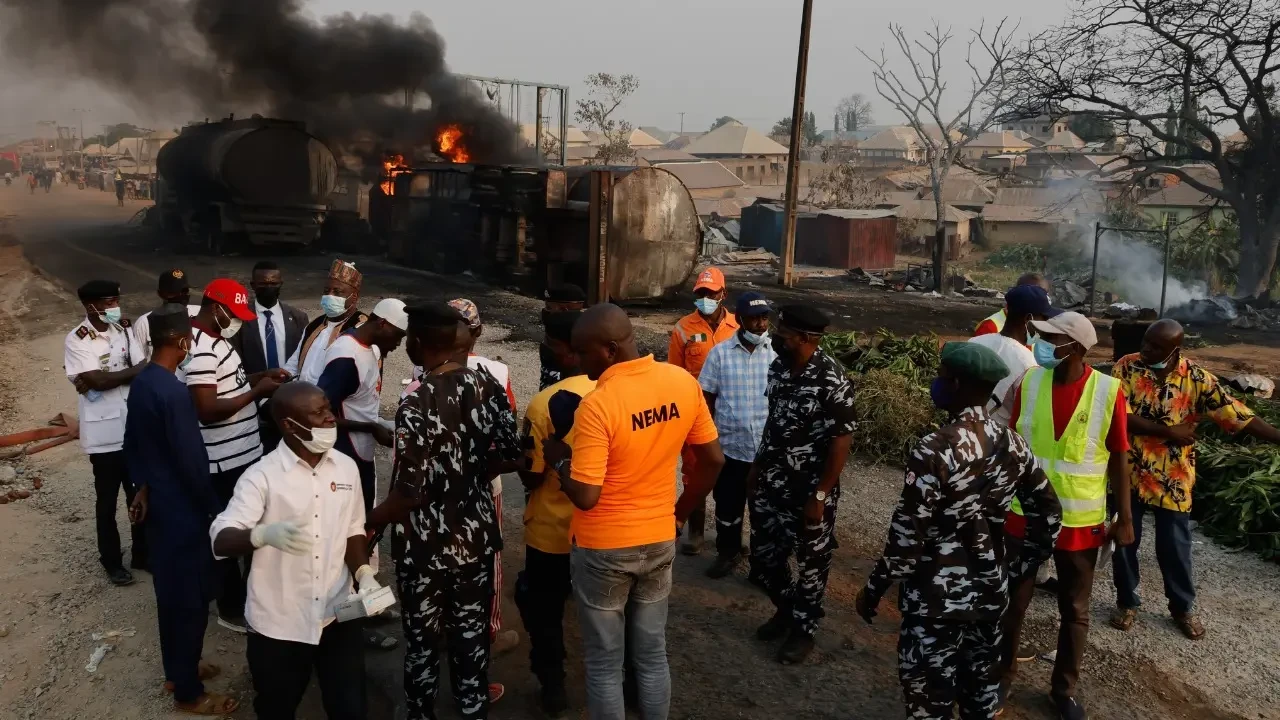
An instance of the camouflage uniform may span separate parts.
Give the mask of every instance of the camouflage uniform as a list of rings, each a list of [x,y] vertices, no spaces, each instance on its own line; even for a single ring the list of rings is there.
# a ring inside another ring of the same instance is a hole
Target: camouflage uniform
[[[555,365],[556,359],[554,354],[547,345],[544,343],[539,345],[540,366],[539,387],[540,391],[545,389],[559,382],[564,379],[564,374]]]
[[[483,374],[465,368],[439,374],[425,374],[420,387],[404,399],[397,414],[393,486],[425,502],[411,513],[408,525],[399,527],[403,549],[398,552],[397,570],[406,638],[405,689],[409,720],[435,719],[434,702],[438,689],[441,644],[447,640],[454,699],[463,718],[485,718],[488,711],[489,618],[493,596],[494,554],[502,547],[487,468],[489,459],[514,460],[520,456],[514,417],[505,393]]]
[[[838,545],[833,531],[840,487],[836,486],[828,496],[822,521],[818,528],[804,528],[804,505],[817,489],[832,439],[852,433],[855,424],[852,387],[838,363],[818,349],[800,373],[794,376],[780,358],[771,365],[766,393],[769,399],[769,413],[755,462],[758,475],[756,490],[750,501],[751,537],[751,578],[768,592],[776,608],[791,613],[795,629],[812,636],[824,614],[822,603],[833,553]],[[788,560],[795,551],[799,579],[792,579]]]
[[[956,421],[921,440],[909,457],[902,495],[892,520],[884,553],[866,583],[868,604],[877,604],[894,581],[900,581],[899,607],[903,617],[899,642],[900,677],[909,718],[917,719],[952,718],[952,705],[959,704],[961,718],[992,718],[999,704],[1001,618],[1008,604],[1009,580],[1031,572],[1050,555],[1061,524],[1061,508],[1054,491],[1023,438],[989,416],[987,409],[975,407],[964,410]],[[1026,552],[1007,564],[1004,555],[1004,519],[1016,494],[1027,518]]]

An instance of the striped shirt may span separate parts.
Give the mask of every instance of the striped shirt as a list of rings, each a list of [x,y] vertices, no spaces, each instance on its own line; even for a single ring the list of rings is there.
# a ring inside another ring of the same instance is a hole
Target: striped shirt
[[[735,332],[733,336],[714,346],[708,355],[699,375],[699,381],[704,392],[716,394],[714,419],[720,434],[721,445],[726,456],[744,462],[753,462],[756,454],[769,412],[769,403],[766,394],[769,369],[777,355],[767,340],[749,351],[742,341],[739,333]]]
[[[211,335],[196,326],[193,330],[194,341],[191,352],[191,361],[186,370],[186,382],[189,387],[215,385],[218,399],[236,397],[251,391],[241,359],[238,354],[225,339]],[[258,411],[255,403],[250,403],[229,418],[210,425],[200,424],[210,463],[210,472],[215,473],[241,467],[258,459],[263,454],[258,429]]]

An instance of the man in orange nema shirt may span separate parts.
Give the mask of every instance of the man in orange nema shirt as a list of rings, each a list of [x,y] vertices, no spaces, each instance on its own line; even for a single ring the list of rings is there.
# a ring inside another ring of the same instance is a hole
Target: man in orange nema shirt
[[[685,316],[677,322],[670,336],[668,351],[668,363],[684,368],[697,380],[712,347],[733,337],[740,327],[737,318],[725,308],[726,286],[723,273],[718,268],[708,267],[697,276],[694,289],[696,311]],[[696,507],[688,522],[689,530],[681,551],[687,555],[696,555],[701,551],[705,526],[705,503]],[[694,456],[687,449],[682,455],[683,467],[682,480],[687,486],[693,471]]]
[[[587,310],[573,327],[572,344],[589,379],[597,381],[596,389],[584,397],[575,415],[573,448],[552,437],[544,441],[544,462],[557,472],[562,488],[575,507],[571,523],[571,568],[583,639],[589,718],[611,720],[624,718],[623,659],[628,654],[634,664],[642,716],[649,720],[666,720],[672,691],[664,638],[676,535],[693,508],[702,503],[724,463],[715,427],[699,384],[685,371],[638,354],[632,326],[623,309],[605,303]],[[678,501],[674,484],[677,459],[686,445],[697,461]]]

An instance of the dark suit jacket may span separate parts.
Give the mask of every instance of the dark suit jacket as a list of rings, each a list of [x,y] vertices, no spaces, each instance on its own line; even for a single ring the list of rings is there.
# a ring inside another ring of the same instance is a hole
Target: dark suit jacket
[[[262,344],[260,324],[266,319],[260,315],[257,320],[245,324],[231,341],[233,346],[241,357],[246,374],[254,374],[267,370],[265,352]],[[284,364],[296,349],[300,343],[304,330],[308,323],[307,313],[280,301],[277,306],[282,310],[285,333],[284,343],[285,349],[284,355],[279,358],[280,366]]]

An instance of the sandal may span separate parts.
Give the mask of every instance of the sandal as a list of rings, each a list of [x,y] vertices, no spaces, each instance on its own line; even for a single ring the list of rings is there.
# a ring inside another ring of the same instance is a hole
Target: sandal
[[[1174,622],[1187,638],[1193,640],[1197,640],[1204,636],[1206,631],[1202,624],[1194,614],[1186,613],[1187,614],[1175,615],[1173,618]]]
[[[214,664],[200,661],[198,668],[198,679],[202,681],[206,681],[216,677],[221,673],[221,668]],[[165,681],[163,686],[165,694],[172,694],[175,689],[174,683],[170,681]]]
[[[175,702],[174,709],[179,712],[196,715],[217,716],[233,713],[239,708],[239,702],[234,698],[213,693],[205,693],[198,698],[196,702],[186,704]]]
[[[1116,629],[1127,632],[1132,628],[1136,621],[1137,617],[1137,610],[1134,608],[1126,608],[1118,607],[1112,613],[1110,619],[1110,624]]]

